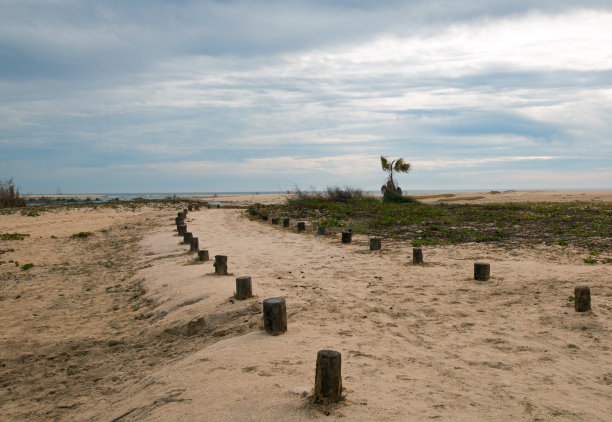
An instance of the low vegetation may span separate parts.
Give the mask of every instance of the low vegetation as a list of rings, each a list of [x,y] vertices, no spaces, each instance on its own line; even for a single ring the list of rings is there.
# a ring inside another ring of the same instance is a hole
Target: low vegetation
[[[557,203],[457,204],[453,203],[423,204],[415,201],[407,203],[384,202],[376,198],[362,195],[324,194],[311,194],[297,192],[285,204],[266,208],[266,214],[308,221],[313,225],[324,225],[338,230],[351,229],[356,233],[410,240],[414,246],[463,243],[468,242],[544,243],[552,245],[571,245],[585,247],[592,251],[612,251],[612,204],[579,202]],[[333,187],[332,192],[338,191]]]
[[[0,181],[0,208],[9,208],[24,207],[27,205],[25,200],[20,195],[19,189],[15,185],[12,178],[8,179],[9,180]]]

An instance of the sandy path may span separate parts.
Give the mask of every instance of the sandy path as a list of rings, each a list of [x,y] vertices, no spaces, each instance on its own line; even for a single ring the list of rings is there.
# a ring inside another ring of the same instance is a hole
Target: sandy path
[[[585,251],[549,246],[514,251],[481,244],[425,248],[425,266],[409,265],[411,246],[384,241],[382,251],[369,252],[366,238],[357,236],[352,244],[343,246],[335,236],[318,237],[245,219],[239,210],[212,209],[189,214],[188,227],[211,254],[228,254],[231,277],[214,277],[211,262],[193,266],[193,255],[185,254],[170,224],[149,232],[140,245],[143,268],[133,276],[142,279],[148,298],[156,305],[147,316],[150,329],[185,332],[188,322],[200,318],[201,331],[191,338],[203,342],[198,351],[124,386],[121,395],[109,396],[104,403],[84,403],[72,417],[83,420],[237,420],[241,421],[330,419],[308,405],[307,399],[288,390],[313,385],[316,351],[329,348],[342,352],[344,385],[347,399],[331,416],[348,420],[586,420],[607,420],[612,412],[612,290],[609,265],[584,265]],[[284,295],[288,305],[289,332],[275,338],[257,330],[262,298]],[[567,299],[576,284],[589,284],[594,298],[592,313],[575,313]],[[235,276],[252,275],[256,297],[243,302],[230,302]],[[491,281],[479,284],[472,280],[473,262],[484,258],[492,263]]]

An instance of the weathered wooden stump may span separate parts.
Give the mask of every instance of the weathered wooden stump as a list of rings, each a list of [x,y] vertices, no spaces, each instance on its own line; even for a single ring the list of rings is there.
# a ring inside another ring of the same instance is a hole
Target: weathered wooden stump
[[[272,224],[277,225],[279,224],[279,218],[272,218],[271,220]]]
[[[193,206],[194,205],[190,204],[188,206],[188,211],[193,211]]]
[[[317,235],[325,235],[326,227],[324,226],[318,226],[317,231]]]
[[[261,219],[264,221],[267,221],[268,219],[268,215],[261,215]]]
[[[183,224],[178,226],[178,235],[180,236],[184,236],[185,232],[186,234],[187,226]]]
[[[183,236],[184,241],[183,242],[183,243],[191,245],[191,242],[193,238],[193,234],[190,232],[185,232]]]
[[[305,222],[298,222],[297,224],[297,228],[298,232],[304,231],[306,227],[305,226]]]
[[[244,300],[248,298],[252,297],[252,285],[250,276],[244,276],[236,278],[236,292],[235,296],[237,300]]]
[[[284,298],[280,297],[276,297],[263,300],[263,308],[264,328],[267,333],[273,335],[278,335],[287,331],[286,303]]]
[[[178,212],[178,213],[177,217],[181,219],[184,219],[185,218],[185,214],[184,216],[183,212]]]
[[[214,262],[215,271],[216,275],[226,275],[228,274],[227,269],[227,256],[221,255],[216,255],[215,258],[215,264]]]
[[[421,248],[413,248],[413,264],[423,264],[423,252]]]
[[[195,210],[198,211],[200,211],[200,205],[198,204],[195,205]]]
[[[198,250],[198,255],[199,261],[207,261],[210,259],[208,250],[200,250],[199,252]]]
[[[341,364],[341,352],[330,350],[320,350],[317,355],[315,382],[314,395],[314,401],[320,403],[332,403],[340,401],[342,389]]]
[[[380,238],[371,238],[369,242],[370,248],[371,251],[378,250],[382,249],[381,248],[381,243],[382,239]]]
[[[290,219],[288,218],[284,218],[283,221],[283,227],[289,227],[290,223]]]
[[[576,286],[574,292],[574,299],[575,311],[579,312],[583,312],[591,310],[591,306],[590,289],[588,286]]]
[[[183,209],[183,215],[186,219],[188,212],[188,210],[187,209]]]
[[[190,252],[198,252],[199,250],[199,239],[196,237],[192,237],[190,247]]]
[[[490,277],[490,265],[489,263],[481,262],[477,262],[475,263],[474,264],[474,279],[480,281],[487,281]]]
[[[344,231],[346,232],[342,232],[342,243],[351,243],[352,239],[352,232],[350,231]]]

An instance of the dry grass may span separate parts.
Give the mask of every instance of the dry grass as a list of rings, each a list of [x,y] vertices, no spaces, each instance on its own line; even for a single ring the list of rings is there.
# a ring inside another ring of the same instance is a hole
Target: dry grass
[[[20,197],[19,189],[15,187],[12,177],[11,179],[5,180],[0,182],[0,208],[23,207],[27,206],[26,200]]]

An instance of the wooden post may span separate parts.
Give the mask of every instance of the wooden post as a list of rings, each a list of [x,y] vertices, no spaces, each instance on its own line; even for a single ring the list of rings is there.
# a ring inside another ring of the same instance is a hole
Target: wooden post
[[[290,219],[288,218],[284,218],[283,221],[283,227],[289,227],[290,223]]]
[[[325,235],[325,228],[326,230],[325,226],[318,226],[317,231],[317,235]]]
[[[193,211],[193,207],[192,204],[189,204],[188,207],[188,211]]]
[[[423,264],[423,255],[422,248],[413,248],[413,264]]]
[[[183,217],[186,218],[188,213],[188,210],[187,209],[183,209]]]
[[[237,300],[244,300],[252,297],[252,285],[250,276],[244,276],[236,278],[236,292],[235,296]]]
[[[298,222],[297,224],[297,228],[298,232],[304,231],[305,229],[305,222]]]
[[[381,243],[382,239],[380,238],[371,238],[370,241],[370,250],[372,251],[381,249]]]
[[[261,217],[263,221],[267,221],[268,219],[268,215],[261,215]]]
[[[574,292],[574,303],[576,312],[583,312],[591,310],[591,306],[590,289],[588,286],[576,286]]]
[[[279,224],[279,218],[272,218],[271,220],[272,224],[277,225]]]
[[[178,213],[177,217],[181,219],[184,219],[185,218],[185,214],[184,216],[183,212],[178,212]]]
[[[180,236],[184,236],[185,232],[186,234],[187,226],[183,224],[178,226],[178,235]]]
[[[474,279],[480,281],[487,281],[490,277],[490,265],[489,263],[481,262],[476,262],[474,265]]]
[[[227,275],[227,256],[221,255],[216,255],[215,258],[215,264],[214,262],[215,271],[216,275]]]
[[[190,251],[193,252],[198,252],[199,250],[199,239],[196,237],[192,237],[190,247]]]
[[[198,204],[195,205],[195,210],[198,211],[200,211],[200,205]]]
[[[185,232],[183,236],[184,240],[183,243],[191,245],[191,241],[193,237],[193,234],[190,232]]]
[[[345,231],[347,232],[342,232],[342,243],[351,243],[352,239],[352,232],[350,231]]]
[[[198,257],[200,261],[208,261],[209,259],[209,254],[208,250],[202,250],[198,251]]]
[[[267,333],[273,335],[278,335],[287,331],[286,303],[284,298],[280,297],[276,297],[263,300],[263,308],[264,328]]]
[[[315,382],[314,395],[314,401],[320,403],[334,403],[340,401],[342,389],[341,364],[341,353],[333,350],[320,350],[317,355]]]

